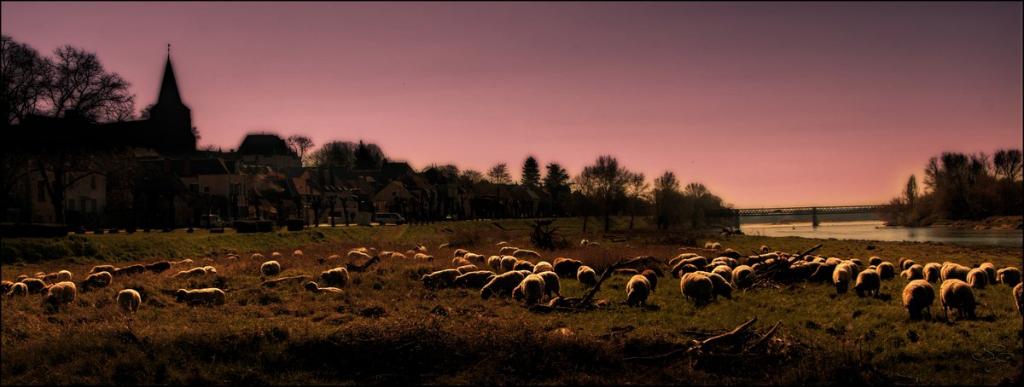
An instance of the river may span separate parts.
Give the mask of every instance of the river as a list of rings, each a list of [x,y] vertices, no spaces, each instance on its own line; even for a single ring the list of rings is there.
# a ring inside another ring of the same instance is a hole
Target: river
[[[969,230],[922,227],[886,227],[882,221],[874,220],[856,221],[823,222],[817,228],[813,228],[810,222],[798,222],[782,224],[754,223],[743,223],[740,227],[745,234],[773,237],[793,236],[810,238],[829,239],[827,238],[890,241],[938,242],[965,245],[980,245],[1014,247],[1024,247],[1024,230]]]

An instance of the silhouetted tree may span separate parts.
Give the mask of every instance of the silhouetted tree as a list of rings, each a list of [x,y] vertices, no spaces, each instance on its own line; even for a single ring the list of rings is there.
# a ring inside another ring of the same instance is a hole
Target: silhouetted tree
[[[378,145],[371,143],[364,143],[361,139],[355,149],[354,155],[357,168],[362,169],[377,169],[381,168],[386,158],[384,154]]]
[[[601,208],[604,221],[604,232],[610,231],[611,215],[618,209],[618,205],[625,196],[625,188],[629,175],[628,171],[619,165],[617,160],[613,156],[604,155],[598,157],[594,165],[586,167],[581,175],[593,181],[594,189],[591,196]]]
[[[543,182],[544,188],[550,197],[553,204],[552,209],[556,215],[560,215],[564,213],[566,207],[565,202],[569,201],[570,188],[569,183],[570,178],[567,171],[559,164],[553,162],[546,165],[546,173]]]
[[[650,187],[646,181],[643,173],[628,172],[626,187],[626,195],[629,202],[630,212],[630,217],[629,230],[633,231],[634,225],[634,221],[636,214],[640,212],[644,206],[646,202]]]
[[[477,183],[485,180],[484,176],[481,172],[471,169],[467,169],[462,171],[459,177],[462,181],[469,183]]]
[[[670,171],[666,171],[663,175],[656,179],[654,183],[653,198],[654,204],[655,222],[659,230],[667,230],[677,223],[681,217],[681,202],[682,196],[679,190],[679,183],[674,173]]]
[[[1022,151],[1017,149],[999,149],[994,155],[993,160],[996,177],[1002,179],[1006,179],[1010,181],[1014,181],[1022,175]]]
[[[488,172],[488,178],[491,183],[496,184],[510,184],[512,181],[510,174],[509,176],[507,165],[504,163],[500,163],[493,166]]]
[[[134,95],[129,93],[129,84],[116,73],[109,73],[105,70],[95,54],[69,46],[62,46],[55,50],[50,72],[50,82],[41,96],[43,104],[49,109],[50,115],[57,117],[63,116],[67,111],[74,111],[94,121],[123,121],[133,117],[134,107]]]
[[[908,180],[904,192],[904,197],[908,206],[913,207],[915,203],[918,193],[916,178],[914,175],[911,175]]]
[[[351,170],[355,165],[355,153],[356,145],[351,142],[334,141],[323,144],[317,151],[310,154],[311,164],[316,167],[336,167],[345,170]]]
[[[2,35],[0,39],[0,72],[3,78],[2,103],[7,124],[13,124],[18,123],[28,115],[37,113],[37,106],[44,91],[49,85],[50,79],[50,64],[48,59],[40,56],[37,51],[25,44],[14,41],[10,36]]]
[[[314,147],[314,143],[309,137],[302,135],[293,135],[288,137],[286,141],[288,145],[295,153],[299,155],[300,160],[303,164],[307,164],[307,152]]]
[[[528,156],[525,160],[522,167],[522,173],[521,184],[528,187],[538,187],[540,184],[540,171],[538,161],[532,156]]]

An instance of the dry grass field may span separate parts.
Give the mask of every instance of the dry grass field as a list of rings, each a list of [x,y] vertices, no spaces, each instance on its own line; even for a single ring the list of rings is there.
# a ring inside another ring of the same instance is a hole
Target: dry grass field
[[[454,240],[468,250],[485,255],[497,254],[499,240],[530,249],[526,220],[497,222],[462,222],[387,227],[318,229],[262,234],[153,233],[78,236],[53,240],[4,240],[0,275],[7,281],[19,275],[70,269],[79,282],[93,265],[111,262],[118,266],[186,257],[195,261],[186,267],[212,265],[218,273],[195,279],[170,278],[177,269],[119,277],[107,288],[80,293],[74,303],[55,311],[44,307],[39,296],[2,298],[0,384],[182,384],[186,383],[305,384],[563,384],[995,384],[1019,381],[1022,361],[1022,319],[1014,307],[1009,286],[996,285],[974,292],[981,303],[976,320],[945,320],[937,300],[931,307],[932,319],[910,321],[899,297],[906,280],[900,277],[882,283],[880,298],[859,298],[852,292],[837,296],[832,285],[803,283],[735,292],[700,308],[681,297],[678,278],[662,277],[646,308],[624,306],[626,276],[617,275],[606,281],[596,297],[611,301],[609,306],[586,312],[535,313],[509,298],[484,299],[473,289],[427,290],[418,279],[422,274],[451,266],[452,250],[437,245]],[[1022,251],[1010,248],[976,248],[931,244],[749,237],[681,237],[642,231],[609,239],[600,234],[580,235],[578,220],[559,220],[561,231],[573,242],[584,236],[602,245],[541,252],[547,261],[560,256],[577,258],[598,270],[621,258],[647,254],[668,260],[686,243],[695,252],[713,253],[694,247],[712,239],[747,255],[763,243],[777,250],[796,252],[821,243],[820,255],[864,259],[875,254],[892,263],[905,256],[920,262],[954,261],[969,266],[985,261],[1021,267]],[[422,242],[436,258],[431,262],[386,259],[362,273],[354,273],[343,294],[315,294],[304,290],[299,283],[261,287],[260,262],[248,258],[253,253],[283,253],[281,276],[312,275],[347,262],[317,260],[359,246],[404,251]],[[695,355],[658,357],[706,336],[728,330],[755,316],[754,330],[763,333],[779,322],[768,352],[758,356],[721,357],[694,363]],[[175,302],[176,288],[220,287],[228,293],[224,306],[192,307]],[[116,292],[129,287],[142,293],[143,305],[133,317],[124,316],[114,301]],[[586,289],[574,279],[561,279],[562,295],[578,298]],[[305,251],[301,258],[291,256],[296,247]],[[225,259],[229,252],[239,253],[240,260]]]

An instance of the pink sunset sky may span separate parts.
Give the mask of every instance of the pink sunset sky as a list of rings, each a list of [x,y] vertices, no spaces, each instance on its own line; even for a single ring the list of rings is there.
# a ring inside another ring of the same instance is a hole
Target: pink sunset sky
[[[1020,3],[807,4],[637,3],[251,3],[2,3],[2,32],[47,54],[65,43],[97,53],[106,68],[130,81],[140,109],[155,101],[168,42],[184,102],[190,106],[203,144],[235,149],[248,131],[309,135],[318,145],[331,140],[364,140],[380,144],[389,157],[406,160],[419,169],[431,163],[450,163],[482,171],[499,162],[507,162],[517,178],[522,160],[531,153],[543,164],[557,160],[574,175],[601,154],[612,154],[629,169],[643,171],[651,179],[670,169],[684,182],[699,181],[737,207],[882,203],[898,193],[905,179],[941,151],[986,152],[1022,145],[1022,8]]]

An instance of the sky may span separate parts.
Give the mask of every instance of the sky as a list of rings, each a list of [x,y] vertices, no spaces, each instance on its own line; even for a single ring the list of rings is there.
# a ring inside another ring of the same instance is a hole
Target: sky
[[[235,149],[247,132],[308,135],[317,145],[334,140],[375,142],[393,159],[407,160],[415,167],[447,163],[483,171],[498,162],[507,162],[517,178],[524,158],[533,154],[541,163],[559,162],[574,175],[602,154],[614,155],[628,169],[644,172],[650,181],[670,169],[684,183],[697,180],[736,207],[867,204],[888,202],[913,172],[920,175],[927,160],[943,151],[986,152],[1022,145],[1022,5],[1018,3],[227,3],[2,3],[2,32],[47,54],[65,43],[96,53],[106,68],[130,81],[138,110],[156,100],[168,42],[181,93],[205,144]]]

